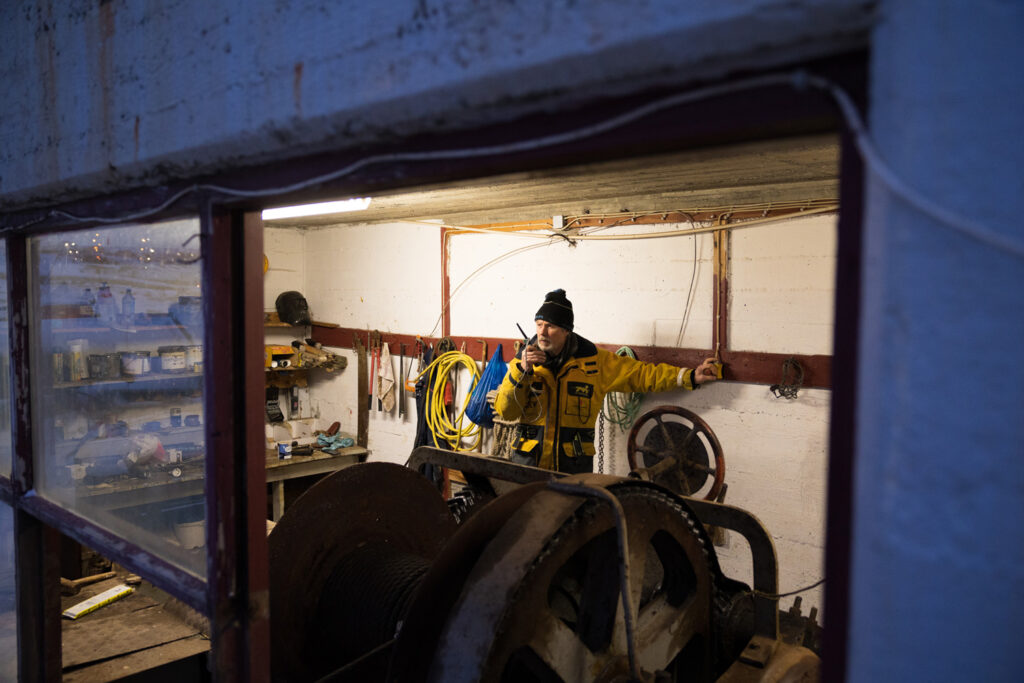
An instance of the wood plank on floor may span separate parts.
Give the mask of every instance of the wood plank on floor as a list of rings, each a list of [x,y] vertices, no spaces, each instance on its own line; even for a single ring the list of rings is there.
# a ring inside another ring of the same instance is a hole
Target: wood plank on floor
[[[88,665],[63,674],[61,683],[104,683],[121,680],[171,681],[178,683],[210,680],[205,661],[192,661],[188,659],[209,650],[209,640],[203,635],[194,635],[189,637],[123,656]]]
[[[150,648],[199,634],[197,630],[164,610],[159,606],[152,606],[126,614],[115,615],[87,621],[77,621],[64,624],[62,644],[62,663],[65,670],[93,662],[99,661]]]

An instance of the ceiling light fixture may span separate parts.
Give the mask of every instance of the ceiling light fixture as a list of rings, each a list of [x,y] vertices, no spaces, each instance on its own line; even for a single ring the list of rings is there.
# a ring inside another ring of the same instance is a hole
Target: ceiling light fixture
[[[371,197],[364,197],[344,200],[275,208],[263,210],[262,215],[263,220],[271,220],[329,214],[367,210],[371,202]]]

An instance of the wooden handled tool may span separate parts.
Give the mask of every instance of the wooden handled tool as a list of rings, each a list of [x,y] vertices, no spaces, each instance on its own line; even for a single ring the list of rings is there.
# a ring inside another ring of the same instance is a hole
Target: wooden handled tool
[[[405,398],[404,394],[405,378],[405,367],[404,360],[406,345],[401,343],[399,346],[400,353],[399,358],[399,366],[400,374],[398,386],[400,390],[396,392],[396,397],[398,401],[398,414],[401,419],[404,415],[404,410]]]

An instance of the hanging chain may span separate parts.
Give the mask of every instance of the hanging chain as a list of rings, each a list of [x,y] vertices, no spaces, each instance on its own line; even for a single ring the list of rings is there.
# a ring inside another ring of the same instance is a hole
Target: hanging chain
[[[602,411],[598,417],[598,433],[599,443],[597,472],[601,473],[605,473],[604,465],[605,451],[605,421],[604,412]]]
[[[615,474],[616,461],[615,454],[615,433],[617,430],[612,426],[608,431],[612,432],[609,436],[607,441],[608,455],[608,463],[609,473]]]

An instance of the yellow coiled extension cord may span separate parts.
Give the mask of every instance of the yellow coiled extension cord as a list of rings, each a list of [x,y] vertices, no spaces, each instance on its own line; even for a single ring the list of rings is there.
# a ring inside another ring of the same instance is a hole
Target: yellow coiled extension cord
[[[447,442],[452,449],[458,451],[474,451],[478,449],[482,438],[482,431],[479,426],[465,418],[465,412],[480,376],[476,363],[469,355],[458,351],[449,351],[438,356],[417,376],[417,380],[432,373],[435,380],[431,385],[430,404],[426,416],[426,423],[431,430],[435,446],[440,447],[439,440]],[[445,410],[445,392],[451,380],[453,370],[457,372],[460,366],[464,367],[472,374],[472,383],[466,394],[461,409],[453,421]],[[464,439],[474,439],[467,448],[462,445]],[[464,419],[469,423],[469,427],[463,427]]]

